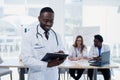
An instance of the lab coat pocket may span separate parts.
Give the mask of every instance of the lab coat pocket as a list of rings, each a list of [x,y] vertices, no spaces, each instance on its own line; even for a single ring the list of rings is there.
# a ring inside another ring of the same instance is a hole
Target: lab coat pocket
[[[41,59],[46,53],[46,51],[45,46],[41,45],[35,45],[34,47],[34,51],[33,51],[36,58],[40,59],[41,61]]]
[[[44,45],[38,44],[37,43],[34,45],[34,49],[41,49],[45,47]]]

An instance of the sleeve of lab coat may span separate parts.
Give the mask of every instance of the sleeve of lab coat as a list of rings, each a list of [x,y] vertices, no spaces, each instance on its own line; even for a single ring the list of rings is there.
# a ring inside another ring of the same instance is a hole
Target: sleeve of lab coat
[[[58,45],[58,51],[61,50],[65,52],[65,46],[64,48],[62,40],[59,34],[57,33]]]
[[[88,58],[91,58],[97,56],[96,53],[97,53],[95,48],[94,45],[92,45],[89,51]]]
[[[83,50],[83,57],[88,57],[88,53],[87,48],[86,46]]]
[[[41,70],[41,67],[42,69],[47,67],[47,62],[40,61],[40,60],[35,58],[32,52],[33,52],[32,49],[32,47],[30,35],[27,35],[27,32],[24,37],[23,35],[22,44],[22,45],[20,57],[21,58],[23,63],[26,67],[31,68],[34,70],[38,71]]]
[[[106,51],[110,51],[110,49],[109,45],[103,45],[105,46],[104,49],[105,47],[104,52]]]

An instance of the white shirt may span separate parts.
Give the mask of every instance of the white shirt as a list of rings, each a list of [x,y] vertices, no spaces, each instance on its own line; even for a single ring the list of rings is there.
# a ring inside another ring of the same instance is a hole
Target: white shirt
[[[48,68],[47,65],[49,63],[45,62],[44,62],[40,60],[45,56],[45,54],[49,52],[49,53],[58,52],[59,50],[63,50],[64,52],[64,48],[62,47],[62,43],[59,35],[56,32],[57,38],[57,39],[56,41],[56,37],[55,34],[51,29],[49,32],[49,36],[48,41],[45,37],[44,35],[44,31],[39,25],[38,27],[38,31],[40,34],[40,35],[35,33],[37,33],[37,26],[34,26],[30,28],[28,32],[24,35],[22,43],[22,47],[21,54],[20,56],[25,66],[27,66],[29,69],[28,76],[28,80],[49,80],[47,79],[52,80],[58,80],[58,69],[59,68],[55,67]],[[57,41],[58,40],[59,45],[57,45]],[[38,39],[37,37],[38,35]]]
[[[75,48],[73,45],[70,50],[70,52],[69,56],[74,57],[87,57],[87,48],[85,47],[81,53],[80,49],[81,51],[81,48]]]
[[[87,57],[91,57],[90,58],[99,56],[99,53],[98,48],[93,45],[93,47],[92,45],[89,52],[89,56]],[[103,52],[110,51],[110,49],[108,45],[102,44],[101,53]]]

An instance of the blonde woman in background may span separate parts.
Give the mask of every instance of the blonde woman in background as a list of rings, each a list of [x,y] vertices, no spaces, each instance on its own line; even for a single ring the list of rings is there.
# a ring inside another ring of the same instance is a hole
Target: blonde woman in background
[[[83,37],[80,35],[79,34],[76,38],[75,42],[71,48],[70,51],[70,55],[68,57],[69,60],[74,61],[80,60],[85,58],[86,60],[87,56],[87,48],[84,44],[83,41]],[[74,79],[76,80],[80,80],[79,79],[84,71],[84,69],[69,69],[70,76]],[[76,74],[77,74],[77,75],[76,76]]]

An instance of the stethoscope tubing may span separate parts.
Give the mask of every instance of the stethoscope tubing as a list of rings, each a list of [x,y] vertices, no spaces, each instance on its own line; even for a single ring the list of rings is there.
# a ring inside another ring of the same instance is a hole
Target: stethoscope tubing
[[[43,38],[42,34],[40,34],[38,30],[39,24],[38,24],[36,28],[37,33],[36,34],[36,38],[38,38],[38,35],[42,37]],[[51,29],[55,35],[56,39],[57,45],[59,45],[58,38],[56,32],[52,29]]]

